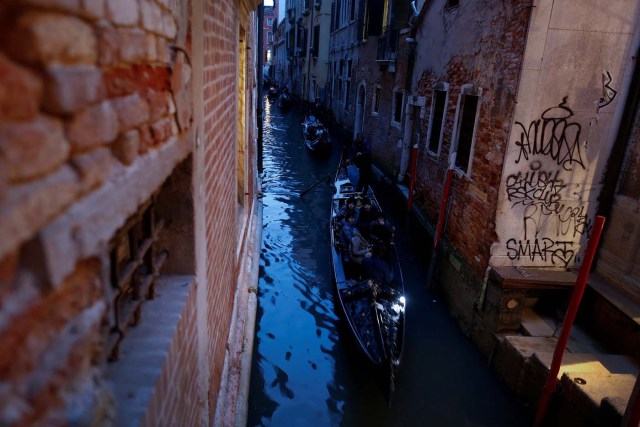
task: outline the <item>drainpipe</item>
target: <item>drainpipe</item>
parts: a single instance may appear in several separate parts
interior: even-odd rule
[[[408,200],[407,207],[407,211],[411,211],[413,201],[413,197],[415,181],[416,174],[417,160],[418,151],[417,148],[417,144],[411,148],[411,155],[410,178],[410,182]]]
[[[414,107],[412,107],[407,100],[407,112],[405,115],[405,122],[401,156],[399,173],[397,178],[398,182],[402,182],[405,178],[405,176],[409,167],[412,133],[415,117]],[[408,52],[407,69],[405,79],[405,95],[410,96],[412,84],[412,78],[415,60],[415,54],[417,46],[415,39],[416,28],[414,27],[411,32],[411,37],[406,38],[406,42],[408,46]]]
[[[311,85],[311,75],[310,70],[312,58],[311,57],[311,44],[313,41],[313,32],[314,24],[313,20],[315,7],[310,3],[315,0],[309,0],[310,10],[310,25],[307,32],[308,36],[308,45],[306,46],[307,52],[307,86],[306,91],[307,97],[311,98],[309,96]],[[308,99],[311,104],[315,104],[315,99]]]

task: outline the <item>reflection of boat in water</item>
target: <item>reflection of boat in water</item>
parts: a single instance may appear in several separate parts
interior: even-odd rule
[[[329,149],[331,141],[326,127],[313,115],[308,115],[302,123],[303,129],[303,135],[306,147],[312,152],[320,152]]]
[[[348,176],[346,165],[338,170],[334,183],[336,191],[332,199],[330,224],[331,256],[339,307],[360,349],[386,382],[389,402],[394,388],[394,377],[402,356],[405,328],[405,303],[403,278],[397,253],[393,240],[385,246],[384,255],[376,259],[376,262],[385,262],[387,270],[384,279],[367,277],[372,269],[362,268],[351,260],[348,242],[342,242],[340,227],[340,210],[350,197],[356,197],[356,205],[361,205],[363,200],[360,193],[357,193]],[[373,207],[380,210],[380,206],[370,188],[368,196]]]
[[[285,88],[281,94],[280,95],[278,104],[281,109],[285,109],[290,108],[293,102],[292,98],[287,89]]]

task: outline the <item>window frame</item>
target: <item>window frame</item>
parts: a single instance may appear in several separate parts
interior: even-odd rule
[[[455,154],[455,158],[452,165],[455,170],[466,177],[470,178],[472,173],[472,168],[477,132],[479,117],[482,102],[482,88],[476,87],[470,84],[463,85],[459,94],[456,109],[450,154],[451,155]],[[471,133],[472,134],[469,149],[469,157],[465,171],[457,165],[459,148],[460,130],[464,113],[464,103],[463,101],[465,96],[474,96],[478,98],[474,118],[473,127]]]
[[[428,127],[425,142],[425,148],[428,154],[433,157],[439,157],[441,153],[448,106],[449,98],[449,83],[440,83],[435,86],[432,93],[432,99],[429,117]],[[440,125],[436,152],[431,150],[431,137],[433,130],[434,119],[436,107],[436,92],[445,92],[444,104]]]
[[[375,116],[379,116],[380,107],[381,89],[381,85],[377,84],[374,88],[373,95],[372,110],[371,114]]]
[[[399,129],[401,125],[404,116],[405,110],[405,105],[404,107],[405,99],[405,94],[404,90],[394,89],[393,93],[391,115],[391,125]],[[400,115],[399,120],[396,120],[397,105],[398,101],[397,102],[398,94],[400,94],[401,98]]]

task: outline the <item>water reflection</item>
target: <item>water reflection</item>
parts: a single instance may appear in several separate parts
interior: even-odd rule
[[[314,425],[323,426],[339,424],[340,402],[335,402],[328,386],[333,383],[335,368],[336,323],[338,319],[334,312],[328,250],[328,237],[324,231],[329,228],[327,213],[330,194],[328,186],[320,186],[302,199],[299,194],[328,172],[337,159],[317,159],[310,156],[303,144],[301,127],[302,115],[296,111],[282,114],[271,102],[266,101],[264,118],[263,241],[258,297],[259,303],[252,377],[250,425]],[[326,407],[318,402],[328,402]]]

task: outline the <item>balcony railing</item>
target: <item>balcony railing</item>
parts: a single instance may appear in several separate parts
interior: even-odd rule
[[[385,63],[386,62],[395,62],[396,58],[397,45],[398,41],[398,36],[399,30],[387,26],[383,28],[383,31],[381,35],[378,39],[377,62]]]

